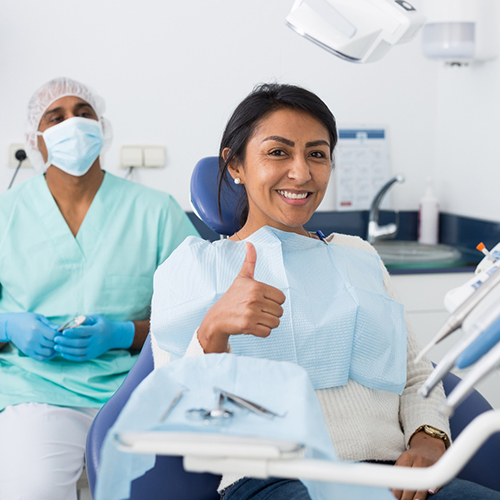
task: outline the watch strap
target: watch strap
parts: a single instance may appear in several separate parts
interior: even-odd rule
[[[420,426],[414,431],[408,442],[409,444],[414,435],[421,431],[432,437],[440,439],[444,442],[446,450],[450,446],[451,442],[448,436],[445,432],[430,425],[425,424]]]

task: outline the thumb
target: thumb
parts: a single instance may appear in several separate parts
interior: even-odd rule
[[[242,267],[238,276],[241,277],[245,277],[249,278],[254,279],[254,274],[256,262],[257,257],[256,250],[252,243],[248,242],[245,243],[246,249],[246,255]]]
[[[57,325],[49,321],[46,317],[42,315],[38,315],[38,318],[41,323],[45,325],[54,330],[57,330],[59,327],[59,325]]]

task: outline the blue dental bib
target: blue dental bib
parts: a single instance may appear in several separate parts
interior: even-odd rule
[[[265,339],[247,335],[234,335],[229,339],[234,354],[296,363],[306,370],[316,390],[346,385],[349,378],[369,388],[402,394],[406,381],[406,329],[402,305],[388,297],[384,286],[379,256],[360,249],[329,243],[264,226],[246,239],[254,244],[257,252],[255,279],[281,289],[286,296],[280,325]],[[221,240],[212,243],[190,236],[172,254],[155,274],[151,327],[160,347],[170,353],[172,361],[183,356],[195,331],[210,308],[229,288],[240,271],[246,253],[244,241]]]

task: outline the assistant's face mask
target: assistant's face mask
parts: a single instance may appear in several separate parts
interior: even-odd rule
[[[48,160],[46,166],[53,165],[67,173],[74,176],[83,176],[90,168],[99,155],[103,145],[103,135],[101,125],[98,121],[91,119],[80,117],[72,117],[38,134],[43,136],[48,153]]]

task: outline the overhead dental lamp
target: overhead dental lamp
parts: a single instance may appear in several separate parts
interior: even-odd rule
[[[413,39],[425,22],[425,18],[412,4],[405,0],[296,0],[286,20],[287,25],[301,35],[330,52],[348,61],[360,63],[373,62],[382,58],[390,49],[394,45],[408,42]]]

